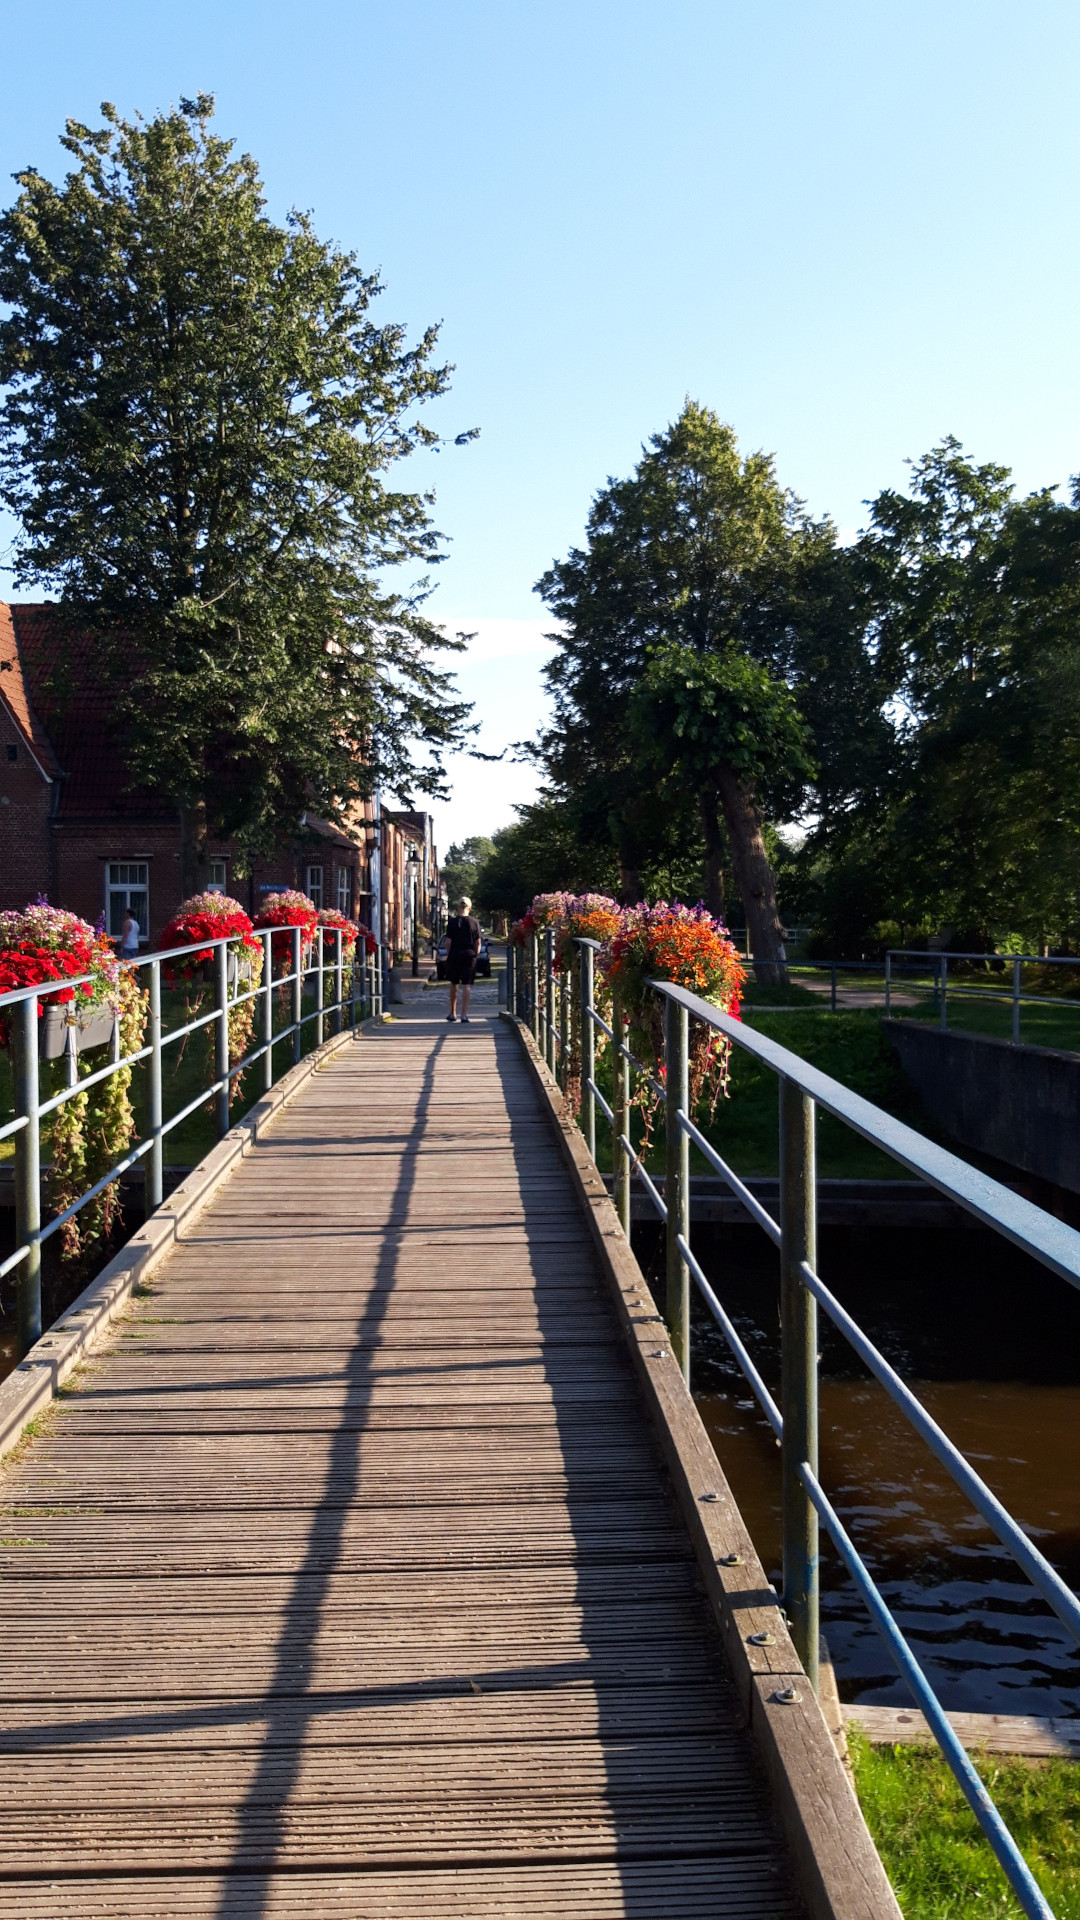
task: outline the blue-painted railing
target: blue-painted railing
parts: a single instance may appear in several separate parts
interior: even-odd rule
[[[79,1073],[76,1004],[66,1002],[65,1088],[43,1099],[40,1084],[39,1027],[40,1006],[58,993],[56,981],[0,993],[0,1012],[9,1028],[14,1082],[14,1114],[0,1125],[0,1140],[13,1139],[15,1166],[15,1248],[0,1264],[0,1279],[16,1269],[16,1302],[20,1353],[25,1354],[41,1333],[41,1247],[116,1178],[146,1159],[145,1208],[147,1214],[163,1202],[164,1140],[212,1097],[219,1137],[229,1131],[232,1082],[261,1060],[262,1091],[269,1091],[279,1073],[301,1060],[303,1030],[314,1024],[316,1045],[324,1040],[328,1020],[336,1030],[382,1008],[383,954],[347,956],[341,930],[317,928],[306,947],[300,927],[258,930],[264,950],[261,984],[246,989],[240,969],[231,983],[228,938],[200,940],[198,952],[213,951],[213,1010],[167,1030],[162,1024],[162,968],[191,959],[191,946],[179,947],[124,961],[147,979],[149,1039],[136,1052],[121,1056],[119,1018],[113,1019],[110,1061],[83,1077]],[[145,1137],[62,1211],[45,1221],[41,1153],[42,1121],[68,1101],[118,1072],[147,1062],[148,1124]],[[214,1072],[193,1100],[166,1118],[163,1109],[163,1063],[166,1050],[205,1026],[214,1028]],[[251,1001],[259,1002],[258,1041],[240,1060],[230,1060],[229,1013]],[[274,994],[291,992],[290,1020],[274,1030]],[[273,974],[272,956],[287,942],[290,949],[289,971]],[[64,991],[90,981],[88,973],[63,980]],[[289,1042],[287,1064],[275,1066],[275,1050]],[[305,988],[315,1001],[310,1011],[303,1012]]]
[[[574,1039],[579,1050],[582,1131],[595,1158],[597,1109],[611,1127],[615,1205],[629,1237],[631,1180],[637,1176],[666,1228],[667,1316],[673,1350],[690,1379],[690,1281],[695,1282],[782,1447],[784,1604],[796,1646],[813,1686],[817,1687],[819,1595],[818,1524],[823,1523],[1029,1919],[1054,1920],[1053,1913],[882,1595],[818,1478],[817,1309],[826,1313],[997,1536],[1053,1611],[1080,1645],[1080,1600],[823,1282],[816,1269],[815,1121],[820,1107],[1073,1286],[1080,1287],[1080,1234],[816,1069],[794,1053],[683,988],[660,980],[651,984],[665,1006],[663,1067],[659,1079],[630,1052],[617,992],[608,1023],[595,1006],[594,964],[598,943],[581,939],[577,982],[557,970],[551,932],[510,956],[509,1004],[529,1026],[552,1074],[565,1079]],[[778,1406],[691,1246],[689,1165],[691,1143],[724,1181],[781,1253],[781,1394]],[[696,1125],[688,1105],[689,1026],[701,1021],[777,1074],[780,1110],[780,1219],[770,1215]],[[661,1195],[630,1139],[630,1074],[646,1077],[665,1110],[666,1158],[665,1194]],[[613,1097],[610,1105],[595,1079],[595,1035],[607,1037],[613,1054]]]

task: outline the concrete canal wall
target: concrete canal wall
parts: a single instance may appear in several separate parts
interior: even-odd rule
[[[1011,1044],[994,1038],[942,1030],[915,1021],[891,1020],[882,1023],[904,1070],[919,1093],[928,1117],[963,1146],[985,1153],[1074,1193],[1080,1193],[1080,1056],[1056,1050]]]

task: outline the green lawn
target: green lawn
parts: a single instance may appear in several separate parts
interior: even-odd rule
[[[907,1920],[1010,1920],[1023,1914],[951,1773],[935,1747],[873,1747],[855,1730],[848,1730],[857,1787],[864,1813]],[[974,1756],[980,1774],[1059,1920],[1080,1920],[1080,1767],[1074,1760],[1032,1761],[994,1756]]]
[[[787,1014],[746,1007],[745,1022],[899,1118],[926,1132],[927,1122],[874,1012],[853,1011],[834,1014],[814,1008]],[[736,1046],[733,1053],[729,1097],[718,1102],[715,1118],[702,1130],[735,1171],[743,1175],[775,1176],[778,1172],[778,1081],[773,1071]],[[906,1171],[830,1115],[821,1112],[818,1127],[818,1171],[823,1177],[858,1179],[906,1178]],[[664,1128],[658,1121],[645,1163],[650,1170],[664,1170]],[[611,1169],[610,1131],[598,1116],[598,1156],[602,1166]],[[605,1052],[597,1078],[610,1100],[611,1076],[610,1056]],[[692,1149],[692,1173],[711,1171],[703,1156]],[[640,1122],[635,1115],[634,1139],[640,1138]]]
[[[1080,1003],[1064,998],[1057,1004],[1022,1004],[1020,1035],[1023,1044],[1080,1052]],[[950,1030],[988,1035],[1003,1040],[1012,1040],[1012,1003],[1004,988],[992,998],[969,998],[961,990],[955,993],[950,989],[947,995],[947,1023]],[[941,1015],[928,993],[922,1003],[914,1008],[896,1007],[895,1017],[912,1018],[938,1023]]]

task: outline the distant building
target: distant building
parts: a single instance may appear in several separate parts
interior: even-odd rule
[[[48,604],[0,604],[0,907],[21,907],[41,894],[95,923],[103,914],[109,934],[118,935],[126,908],[139,920],[144,947],[153,946],[181,900],[179,813],[156,795],[130,787],[113,728],[109,697],[95,672],[93,637],[61,626],[58,607]],[[358,806],[346,832],[309,811],[301,815],[294,834],[240,875],[237,849],[230,840],[210,843],[210,885],[231,894],[253,913],[275,888],[297,887],[322,907],[333,907],[369,926],[376,915],[379,864],[397,868],[393,842],[381,863],[377,800]]]
[[[431,816],[421,811],[381,809],[383,858],[382,938],[394,951],[411,952],[414,910],[419,927],[435,941],[440,936],[440,877]]]

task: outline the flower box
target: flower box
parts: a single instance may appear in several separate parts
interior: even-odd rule
[[[69,1021],[74,1030],[76,1051],[80,1053],[110,1043],[116,1018],[111,1009],[101,1009],[72,1017],[67,1006],[54,1004],[44,1006],[39,1026],[39,1057],[50,1060],[60,1058],[67,1051]]]
[[[227,989],[230,995],[234,994],[240,985],[250,986],[253,976],[253,960],[249,957],[240,958],[230,949],[227,954]],[[199,983],[215,986],[217,978],[217,966],[216,957],[197,964],[190,977]]]

